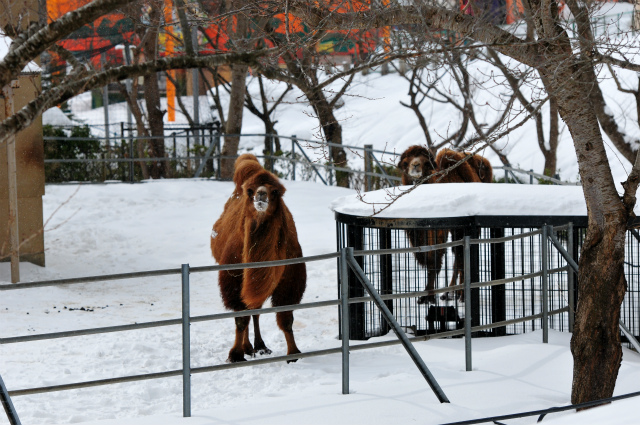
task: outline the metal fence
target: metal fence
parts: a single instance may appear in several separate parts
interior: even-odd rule
[[[101,138],[91,137],[45,137],[45,176],[47,183],[70,182],[76,181],[89,182],[119,181],[126,182],[137,182],[143,179],[142,164],[149,165],[160,162],[164,164],[169,178],[202,177],[221,179],[220,170],[221,160],[225,158],[235,159],[237,156],[222,156],[222,145],[226,137],[240,137],[243,151],[254,153],[266,168],[286,180],[314,181],[328,185],[336,185],[336,172],[348,173],[350,186],[367,191],[401,185],[401,176],[396,166],[400,153],[374,149],[372,145],[355,146],[275,134],[221,134],[216,126],[188,127],[173,127],[169,135],[160,138],[136,136],[121,123],[120,137]],[[555,184],[568,184],[555,178],[507,166],[499,166],[494,169],[505,171],[501,181],[525,184],[540,181]],[[350,167],[338,167],[331,162],[329,150],[336,147],[345,149],[350,155]],[[144,156],[144,146],[153,141],[162,142],[167,156],[159,158]],[[61,157],[61,145],[75,144],[76,149],[67,149],[65,157]],[[56,127],[66,131],[70,128]]]
[[[474,326],[484,326],[528,316],[537,318],[483,330],[478,336],[497,336],[522,333],[540,329],[544,326],[540,316],[545,306],[562,313],[550,318],[549,327],[559,331],[572,331],[574,317],[570,312],[576,308],[578,295],[573,283],[577,275],[569,269],[570,263],[557,249],[551,249],[552,240],[543,233],[546,224],[560,226],[568,217],[469,217],[446,219],[401,219],[358,217],[336,212],[338,248],[351,247],[357,250],[400,249],[411,247],[409,232],[450,232],[459,235],[438,251],[444,255],[439,273],[433,256],[426,265],[412,254],[395,253],[378,257],[364,257],[359,259],[360,266],[381,294],[402,294],[424,291],[430,275],[437,275],[434,287],[446,290],[455,273],[453,247],[460,246],[462,235],[472,237],[474,241],[471,251],[471,280],[475,282],[504,281],[504,285],[477,288],[471,291],[472,321]],[[387,304],[400,324],[411,333],[418,335],[430,334],[462,328],[466,318],[465,304],[456,299],[436,297],[428,303],[420,303],[417,297],[403,297]],[[640,338],[640,235],[634,230],[629,230],[626,240],[625,272],[629,286],[621,308],[621,319],[627,326],[631,336]],[[363,340],[388,333],[389,329],[376,306],[370,302],[352,308],[349,318],[352,339]],[[559,240],[573,262],[577,262],[586,231],[586,217],[572,217],[572,226],[556,227]],[[362,290],[353,275],[349,281],[351,296],[362,296]],[[542,272],[543,266],[552,272],[545,278]],[[629,335],[623,332],[623,340],[630,341]]]
[[[549,327],[554,325],[555,315],[571,317],[572,309],[567,305],[553,304],[549,281],[553,275],[567,272],[567,266],[553,269],[552,255],[544,255],[525,275],[482,282],[473,279],[479,275],[474,269],[473,251],[481,244],[502,244],[542,235],[546,242],[544,230],[491,239],[471,239],[470,235],[461,240],[442,245],[385,249],[355,250],[348,246],[335,253],[271,262],[195,267],[184,264],[181,268],[78,278],[0,285],[0,291],[116,280],[153,276],[181,275],[182,295],[182,317],[169,320],[51,333],[0,338],[0,344],[7,344],[127,331],[157,327],[182,325],[182,368],[163,372],[119,377],[107,379],[5,391],[7,399],[11,397],[178,376],[183,377],[183,416],[191,416],[191,375],[275,362],[342,353],[342,386],[344,395],[349,393],[349,352],[399,344],[404,346],[441,402],[447,402],[446,397],[411,344],[417,341],[465,335],[466,369],[471,370],[472,355],[471,335],[519,324],[538,322],[543,331],[543,342],[547,342]],[[399,340],[350,345],[349,338],[342,338],[341,347],[312,351],[299,354],[274,357],[230,364],[223,364],[191,368],[190,324],[194,323],[252,315],[333,306],[339,306],[339,318],[352,317],[352,311],[361,311],[362,306],[374,303],[389,328],[395,330]],[[278,266],[337,258],[341,291],[338,299],[304,304],[198,316],[190,316],[189,275],[196,273]],[[404,326],[396,320],[393,313],[398,302],[428,294],[424,291],[383,294],[362,267],[363,263],[388,256],[407,255],[460,245],[464,247],[465,282],[454,287],[438,289],[432,292],[439,294],[451,290],[465,290],[464,315],[474,320],[464,320],[463,328],[408,338],[403,331]],[[489,289],[539,278],[541,279],[540,310],[530,311],[522,308],[510,318],[485,322],[474,319],[481,316],[477,302],[473,301],[475,291],[481,288]],[[340,320],[341,335],[351,334],[352,320]],[[364,291],[354,296],[353,289],[356,281]],[[572,280],[566,279],[570,288]],[[555,228],[561,231],[568,228]],[[365,290],[370,296],[364,296]]]

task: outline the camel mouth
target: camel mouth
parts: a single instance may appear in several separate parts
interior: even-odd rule
[[[259,212],[263,212],[267,210],[268,206],[268,202],[258,201],[254,201],[254,205],[255,209]]]
[[[411,170],[408,172],[409,176],[416,178],[421,177],[422,175],[420,170]]]

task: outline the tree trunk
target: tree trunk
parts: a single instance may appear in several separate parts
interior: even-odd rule
[[[314,89],[306,94],[319,119],[326,141],[338,145],[342,145],[342,128],[340,124],[333,113],[333,109],[327,100],[322,90]],[[348,164],[345,150],[340,146],[330,146],[330,156],[334,166],[338,167],[347,168]],[[341,171],[336,170],[336,185],[343,187],[349,187],[349,172]]]
[[[238,152],[240,137],[238,136],[242,130],[242,123],[244,107],[244,99],[246,88],[246,79],[248,68],[246,65],[233,65],[232,70],[230,99],[225,132],[227,134],[237,135],[235,136],[225,136],[224,146],[222,150],[221,175],[222,179],[232,179],[235,161],[235,157]]]
[[[235,136],[225,137],[224,145],[222,149],[221,172],[222,179],[232,179],[235,159],[238,153],[243,116],[246,87],[246,79],[248,70],[248,66],[244,65],[232,65],[231,70],[231,88],[229,105],[225,133],[230,134],[239,135]],[[227,31],[235,49],[240,52],[245,51],[249,48],[246,38],[249,31],[249,25],[247,16],[241,12],[234,16],[230,16],[227,20]],[[238,10],[247,5],[245,0],[227,0],[227,11],[233,11]]]
[[[578,70],[582,67],[559,64],[555,69],[554,80],[550,78],[558,105],[558,109],[572,136],[578,159],[579,167],[588,213],[589,224],[579,263],[578,288],[578,301],[574,331],[571,342],[571,349],[574,360],[572,396],[571,403],[580,403],[612,396],[622,356],[619,328],[620,308],[626,289],[626,281],[623,268],[625,235],[628,215],[616,190],[610,171],[603,141],[595,111],[590,104],[584,102],[584,93],[588,80]]]
[[[144,97],[147,109],[147,115],[151,137],[148,143],[148,152],[151,157],[158,158],[165,158],[164,133],[164,123],[163,121],[164,113],[161,109],[159,84],[158,83],[158,74],[155,73],[150,75],[145,76],[143,85],[144,93]],[[146,58],[151,59],[157,57],[157,47],[158,31],[156,27],[150,26],[144,40],[142,47]],[[149,169],[150,177],[156,179],[166,177],[166,173],[165,160],[161,161],[155,161],[150,164]],[[151,8],[150,15],[151,22],[156,22],[159,20],[160,12],[157,8]]]
[[[559,135],[559,126],[557,100],[553,97],[550,97],[549,101],[550,109],[549,115],[550,119],[549,140],[548,150],[546,147],[541,148],[545,161],[543,174],[551,177],[555,176],[557,169],[557,150]]]

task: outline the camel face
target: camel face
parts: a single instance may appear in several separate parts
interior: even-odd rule
[[[255,209],[259,212],[265,212],[269,205],[269,193],[267,187],[261,185],[256,191],[253,197],[254,205]]]
[[[423,169],[425,158],[423,157],[416,157],[409,163],[407,171],[408,175],[415,179],[419,178],[423,176]]]

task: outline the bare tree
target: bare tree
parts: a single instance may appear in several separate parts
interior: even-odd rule
[[[264,86],[263,76],[258,75],[257,79],[259,87],[259,108],[254,101],[248,89],[245,97],[245,106],[249,111],[263,122],[265,127],[265,143],[264,154],[268,156],[282,151],[280,140],[275,125],[278,122],[273,117],[277,107],[281,105],[286,96],[293,88],[291,84],[286,84],[284,90],[278,95],[277,100],[272,94],[268,94]]]

